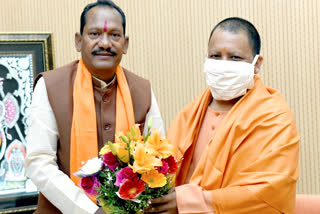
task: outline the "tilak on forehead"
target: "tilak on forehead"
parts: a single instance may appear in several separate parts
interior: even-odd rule
[[[225,53],[226,52],[226,48],[222,48],[222,52]]]
[[[107,27],[107,20],[105,20],[104,25],[104,32],[107,32],[108,28]]]

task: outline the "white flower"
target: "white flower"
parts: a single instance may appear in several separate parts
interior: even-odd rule
[[[108,181],[112,181],[112,178],[111,173],[109,173],[107,174],[108,178],[107,176]]]
[[[84,166],[82,166],[78,172],[74,173],[75,176],[80,177],[85,177],[92,176],[96,174],[101,170],[103,165],[103,161],[97,157],[94,158],[89,160],[88,161]]]

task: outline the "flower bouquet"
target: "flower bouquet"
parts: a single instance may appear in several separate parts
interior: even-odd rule
[[[150,199],[160,197],[168,193],[170,189],[174,186],[175,172],[177,169],[177,163],[174,157],[174,147],[167,138],[161,137],[160,131],[156,129],[150,130],[152,119],[148,123],[148,130],[146,135],[142,136],[138,125],[133,126],[127,134],[121,132],[115,134],[115,143],[109,142],[98,152],[100,156],[90,160],[74,175],[81,177],[80,185],[87,194],[96,196],[99,203],[107,213],[143,213],[144,209],[148,207]]]

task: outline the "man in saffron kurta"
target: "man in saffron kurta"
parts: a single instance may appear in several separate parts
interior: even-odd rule
[[[147,130],[143,127],[149,116],[153,117],[154,121],[153,125],[163,131],[161,116],[149,82],[121,67],[120,62],[128,47],[128,39],[125,35],[125,28],[126,22],[124,13],[119,7],[109,0],[98,0],[97,2],[87,5],[81,16],[81,22],[80,33],[76,33],[75,38],[76,48],[81,54],[81,59],[70,64],[42,74],[36,78],[32,104],[30,110],[30,122],[27,137],[27,156],[25,162],[27,174],[36,185],[40,192],[36,213],[53,214],[63,213],[76,214],[105,213],[102,208],[97,206],[96,201],[89,198],[79,186],[79,179],[73,174],[81,168],[83,162],[98,156],[98,151],[108,141],[114,141],[114,132],[127,130],[136,123],[140,124],[141,132]]]
[[[162,212],[169,213],[222,213],[230,214],[253,213],[294,213],[296,189],[296,183],[298,176],[299,137],[292,114],[285,100],[279,91],[265,86],[257,75],[262,62],[262,57],[258,55],[260,51],[260,40],[259,35],[251,23],[239,18],[229,18],[221,22],[213,29],[209,39],[208,56],[209,60],[205,64],[205,69],[208,87],[190,104],[181,111],[171,125],[168,132],[168,138],[177,146],[177,158],[181,160],[181,165],[177,174],[175,192],[152,201],[151,207],[147,212],[154,213]],[[254,75],[246,79],[237,75],[233,78],[233,69],[240,72],[248,72],[239,67],[251,68]],[[245,83],[240,82],[247,80],[252,81],[252,85]],[[227,70],[222,66],[218,69],[220,63],[231,69]],[[242,93],[239,89],[247,84]],[[218,72],[224,71],[220,77]],[[243,62],[249,63],[244,66]]]

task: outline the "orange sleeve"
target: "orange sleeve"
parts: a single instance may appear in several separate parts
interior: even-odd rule
[[[260,213],[277,214],[282,213],[263,201],[256,197],[254,193],[249,190],[245,187],[237,186],[239,187],[229,187],[215,190],[211,191],[212,197],[213,206],[215,209],[217,214],[224,213],[235,213],[239,214],[254,213]]]
[[[212,200],[211,191],[203,191],[202,188],[196,185],[192,184],[184,184],[186,185],[182,185],[175,188],[176,194],[177,205],[179,213],[183,213],[181,214],[187,213],[208,214],[215,214],[214,209],[212,205]]]

